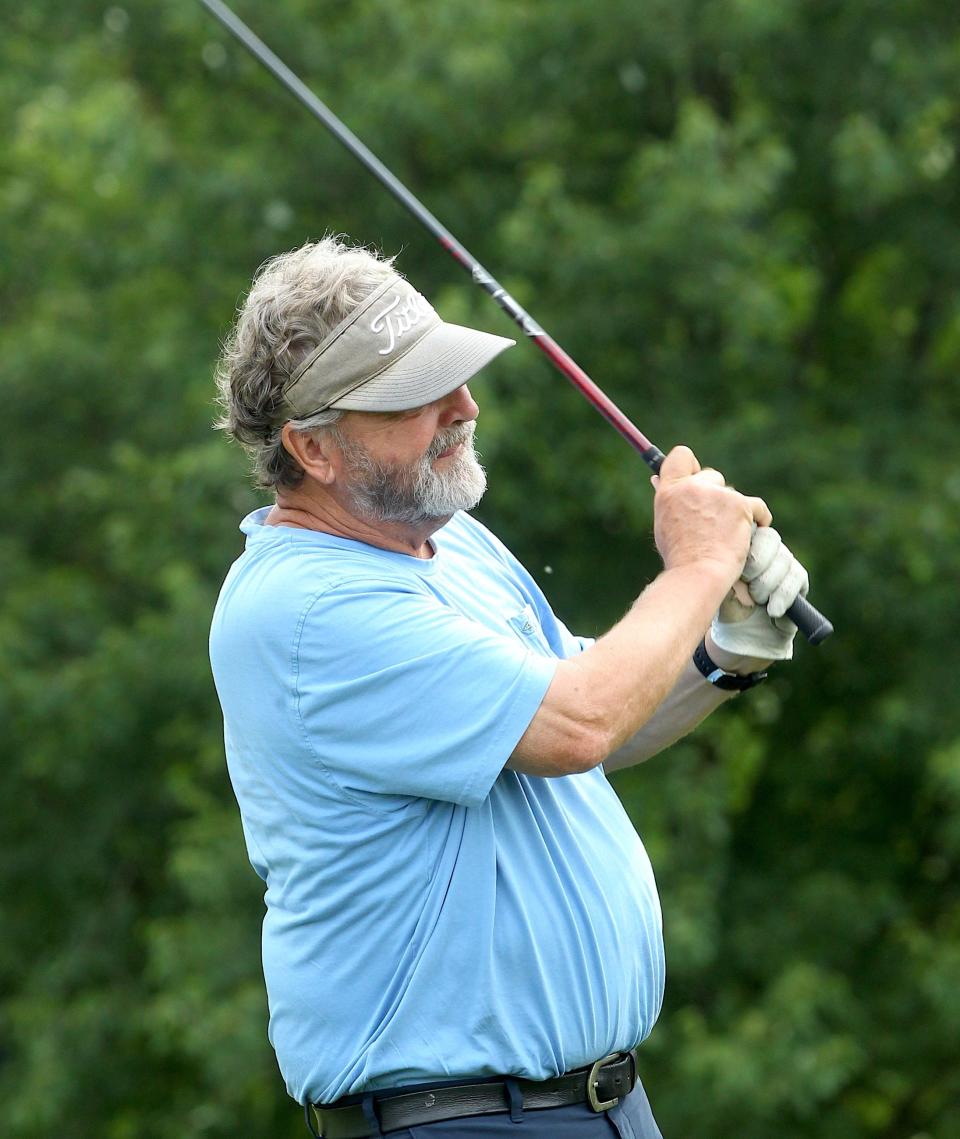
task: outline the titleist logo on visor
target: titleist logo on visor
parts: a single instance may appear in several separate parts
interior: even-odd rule
[[[288,416],[308,414],[329,406],[398,366],[416,344],[443,322],[429,303],[409,282],[398,276],[391,276],[362,301],[317,347],[294,373],[284,393],[282,413]]]
[[[415,293],[403,301],[400,295],[395,295],[390,302],[375,315],[369,326],[374,333],[386,335],[388,341],[385,347],[378,349],[378,355],[387,355],[393,351],[398,341],[408,332],[434,311],[427,302],[419,293]]]

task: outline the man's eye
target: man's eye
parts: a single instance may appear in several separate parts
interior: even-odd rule
[[[423,405],[415,408],[384,413],[389,421],[399,421],[416,417],[424,413],[429,405]]]

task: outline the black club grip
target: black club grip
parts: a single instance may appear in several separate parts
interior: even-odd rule
[[[786,612],[786,616],[796,624],[799,630],[811,645],[816,645],[831,635],[834,630],[832,623],[804,597],[798,596],[794,602]]]

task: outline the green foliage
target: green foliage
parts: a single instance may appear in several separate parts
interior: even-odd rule
[[[644,1051],[644,1074],[666,1135],[946,1139],[960,1133],[960,723],[955,699],[960,463],[954,437],[960,404],[959,27],[950,4],[739,0],[404,2],[281,0],[240,10],[662,446],[683,439],[742,486],[765,494],[839,630],[664,757],[617,780],[659,871],[670,969],[665,1015]],[[450,318],[512,330],[379,187],[193,4],[34,3],[4,6],[0,47],[0,377],[8,425],[0,462],[12,522],[0,537],[0,701],[6,745],[0,780],[5,857],[0,875],[0,1122],[10,1137],[300,1135],[269,1050],[257,947],[260,902],[222,762],[219,716],[205,658],[208,620],[222,573],[241,545],[235,522],[255,503],[239,455],[212,434],[211,364],[238,297],[263,257],[335,230],[389,250]],[[646,470],[571,390],[523,345],[475,384],[491,488],[481,513],[529,565],[570,625],[587,634],[607,626],[655,571]]]

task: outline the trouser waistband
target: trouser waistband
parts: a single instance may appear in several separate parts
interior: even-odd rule
[[[313,1133],[325,1139],[361,1139],[429,1123],[477,1115],[508,1113],[519,1122],[519,1112],[586,1103],[595,1112],[607,1111],[633,1090],[637,1081],[636,1053],[631,1051],[612,1054],[588,1066],[545,1081],[532,1081],[513,1077],[424,1087],[413,1090],[381,1090],[358,1096],[352,1096],[328,1105],[310,1105],[307,1110],[307,1123]],[[311,1110],[316,1123],[316,1130],[312,1127]]]

